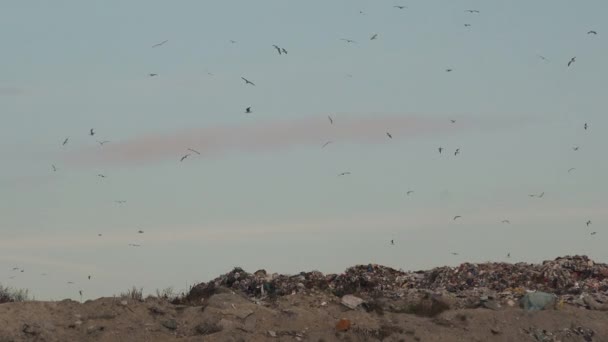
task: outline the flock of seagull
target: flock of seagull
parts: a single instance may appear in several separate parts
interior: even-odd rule
[[[197,149],[187,148],[184,154],[179,158],[179,162],[183,162],[193,155],[202,155]],[[287,48],[274,44],[271,47],[275,50],[278,55],[283,56],[288,54]],[[256,86],[256,84],[248,78],[240,76],[245,86]],[[170,40],[164,40],[151,46],[151,48],[161,48],[167,44]],[[569,68],[572,67],[576,61],[576,56],[572,56],[564,65]],[[537,194],[529,194],[529,198],[534,198],[541,199],[545,195],[545,191]],[[349,38],[340,38],[339,40],[349,44],[357,44],[357,41]],[[480,11],[475,9],[468,9],[464,11],[471,14],[480,14]],[[102,147],[111,141],[107,140],[97,140],[96,142]],[[91,128],[87,134],[91,137],[97,136],[94,128]],[[451,152],[454,156],[458,156],[461,152],[460,148],[456,148]],[[438,153],[442,154],[447,151],[442,145],[437,148]],[[351,171],[345,171],[338,174],[338,177],[351,175]],[[378,33],[373,33],[369,39],[376,41],[379,37]],[[245,108],[244,113],[249,114],[253,113],[252,107],[250,106]],[[401,10],[407,9],[407,6],[400,5],[396,5],[392,7]],[[15,272],[24,272],[24,269],[20,267],[15,267],[11,270]],[[61,144],[63,147],[69,143],[70,137],[66,137]],[[119,205],[127,204],[127,200],[116,200],[115,203]],[[330,126],[335,124],[334,118],[327,116]],[[598,33],[594,30],[588,30],[587,35],[597,35]],[[325,148],[334,141],[326,141],[320,148]],[[142,244],[134,243],[129,243],[128,246],[133,247],[140,247]],[[456,215],[451,219],[454,221],[464,218],[460,215]],[[388,139],[393,139],[393,135],[389,131],[385,132]],[[414,194],[414,190],[407,190],[406,197]],[[499,221],[504,224],[511,224],[510,220],[506,219]],[[550,60],[541,55],[536,56],[546,62]],[[148,73],[148,77],[157,77],[158,73]],[[108,177],[104,174],[100,173],[96,175],[102,179]],[[53,172],[57,172],[58,168],[53,164],[51,168]],[[586,132],[589,128],[589,125],[584,123],[583,128]],[[592,224],[591,219],[584,223],[588,227]],[[445,72],[452,72],[454,68],[446,68]],[[139,229],[136,234],[144,234],[144,230]],[[390,239],[390,245],[395,245],[395,239]],[[575,152],[579,150],[579,146],[575,146],[572,148]],[[464,27],[471,27],[471,24],[465,22]],[[236,40],[228,40],[232,44],[237,44]],[[570,173],[577,169],[571,168],[567,171]],[[457,120],[449,120],[453,125]],[[458,252],[451,252],[452,255],[458,255]],[[598,233],[594,231],[589,234],[594,235]],[[70,280],[67,284],[74,284]],[[512,256],[508,252],[507,257]],[[91,274],[87,277],[91,280]],[[361,10],[360,14],[365,14]],[[79,291],[81,296],[83,291]],[[102,236],[101,232],[98,236]]]

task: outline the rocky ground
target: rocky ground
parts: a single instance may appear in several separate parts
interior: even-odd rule
[[[267,274],[263,269],[252,274],[237,268],[209,282],[196,285],[187,294],[171,300],[150,297],[144,300],[123,297],[103,298],[83,303],[67,300],[55,302],[17,302],[0,304],[0,342],[11,341],[165,341],[177,339],[184,341],[537,341],[608,341],[608,308],[606,304],[606,265],[595,263],[585,257],[562,257],[539,265],[466,264],[453,268],[440,268],[428,271],[408,273],[377,265],[364,265],[353,267],[338,275],[324,275],[316,271],[288,276]]]

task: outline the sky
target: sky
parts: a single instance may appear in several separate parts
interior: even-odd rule
[[[240,266],[253,273],[258,269],[290,274],[313,270],[338,273],[355,264],[377,263],[408,271],[472,261],[538,262],[564,255],[585,254],[599,262],[608,262],[608,210],[605,148],[608,144],[605,88],[608,27],[606,1],[541,0],[537,1],[426,0],[392,1],[334,0],[195,1],[113,0],[93,3],[59,0],[51,2],[1,2],[0,7],[0,62],[0,285],[28,289],[36,299],[93,298],[117,294],[137,285],[147,294],[170,286],[179,291]],[[279,55],[272,45],[283,47],[289,53]]]

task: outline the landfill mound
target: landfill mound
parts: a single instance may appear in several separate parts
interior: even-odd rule
[[[376,264],[362,265],[351,267],[341,274],[324,274],[318,271],[304,272],[294,275],[269,274],[264,270],[249,273],[238,267],[214,280],[194,286],[184,299],[184,302],[195,302],[212,294],[218,287],[224,287],[239,291],[252,298],[271,298],[300,293],[324,291],[340,297],[350,293],[368,297],[402,298],[412,294],[427,293],[441,294],[446,297],[452,297],[457,307],[467,307],[471,305],[470,300],[482,296],[500,299],[518,299],[530,291],[543,291],[558,295],[561,302],[590,306],[582,301],[585,296],[600,303],[608,303],[608,264],[595,262],[584,255],[559,257],[539,264],[521,263],[464,263],[457,267],[440,267],[425,271],[407,272]]]

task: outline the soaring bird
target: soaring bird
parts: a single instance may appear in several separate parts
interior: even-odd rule
[[[454,156],[458,155],[460,153],[460,149],[458,148],[457,148],[454,153]]]
[[[465,27],[471,27],[471,24],[464,24]]]
[[[89,134],[90,136],[94,136],[95,133],[93,128],[91,128]]]
[[[333,124],[333,120],[331,116],[328,115],[328,118],[330,122],[330,124]]]
[[[342,40],[348,43],[356,43],[356,41],[349,39],[342,38],[339,40]]]
[[[96,141],[101,145],[99,146],[103,146],[105,144],[111,142],[106,140],[104,141]]]
[[[450,120],[452,124],[457,122],[455,121],[457,120],[452,119],[450,119]]]
[[[245,82],[245,84],[252,84],[250,85],[255,86],[255,84],[247,79],[243,77],[240,78],[243,79]]]
[[[400,5],[396,5],[392,7],[396,8],[401,9],[401,10],[406,8],[408,7]]]
[[[154,77],[159,75],[156,73],[149,73],[149,75],[148,73],[149,77]]]
[[[233,40],[228,40],[233,44],[237,43],[237,41]]]
[[[508,253],[507,256],[507,258],[510,258],[510,253]]]
[[[453,220],[455,220],[459,218],[461,218],[461,216],[454,216]]]
[[[574,151],[578,151],[580,147],[579,146],[575,146],[572,148]]]
[[[140,234],[143,234],[145,232],[142,230],[138,230],[139,235]]]
[[[250,114],[248,113],[252,113],[251,108],[252,107],[247,107],[245,111],[245,113]]]
[[[595,232],[591,232],[590,235],[595,235],[598,233],[594,231]]]
[[[592,224],[591,220],[589,220],[586,222],[586,226],[588,226]]]
[[[180,160],[180,162],[182,162],[189,156],[191,155],[189,154],[185,154],[187,155],[182,156]]]
[[[118,204],[124,204],[128,201],[124,200],[115,200],[114,202]]]
[[[548,62],[549,61],[545,56],[539,55],[538,56],[539,58],[543,60]]]
[[[332,143],[332,141],[328,141],[322,145],[322,148],[324,148],[331,143]]]
[[[391,241],[391,245],[394,245],[395,244],[393,239],[391,239],[390,243]]]
[[[288,54],[287,50],[285,48],[281,48],[281,50],[283,53],[284,54]]]
[[[67,138],[63,141],[62,146],[66,145],[68,143],[69,137]]]
[[[392,139],[392,135],[388,132],[386,132],[386,135],[391,139]]]
[[[501,222],[503,223],[510,224],[510,221],[508,220],[502,220]]]
[[[576,170],[576,168],[571,168],[566,172],[570,173],[572,171]]]
[[[200,152],[190,148],[187,149],[187,150],[195,153],[199,155],[201,155],[201,153]]]
[[[90,280],[91,279],[91,275],[88,275],[88,279]]]
[[[468,9],[470,10],[465,10],[465,12],[474,13],[480,13],[480,11],[478,10],[474,10]]]
[[[140,244],[136,244],[130,243],[129,246],[136,247],[140,247]]]
[[[593,30],[591,30],[586,33],[589,34],[597,35],[597,32]]]
[[[588,125],[586,122],[584,125],[584,129],[587,130],[588,129]]]
[[[106,178],[107,177],[103,174],[98,174],[98,177],[102,178]]]
[[[165,40],[152,46],[152,48],[158,47],[163,45],[169,41],[167,40]]]
[[[440,154],[442,153],[443,149],[443,147],[439,147],[438,150]]]
[[[455,256],[459,255],[459,253],[455,252],[451,252],[451,254]]]
[[[379,34],[373,34],[370,39],[370,40],[374,40],[377,39],[378,35]]]
[[[543,197],[545,193],[543,192],[539,193],[541,194],[530,194],[529,197],[536,197],[541,198]]]
[[[54,164],[53,166],[52,164],[52,169],[54,173],[55,171],[56,173],[57,169]]]
[[[342,176],[349,175],[352,173],[350,172],[343,172],[341,173],[337,176]]]
[[[448,72],[452,72],[454,70],[450,68],[449,68],[444,71]]]
[[[408,190],[406,193],[407,197],[408,196],[413,193],[415,192],[412,190]]]
[[[283,54],[282,53],[281,49],[280,47],[276,45],[272,45],[278,52],[279,55]]]
[[[576,59],[576,57],[572,57],[571,59],[567,64],[568,67],[570,67],[572,63],[574,63]]]

